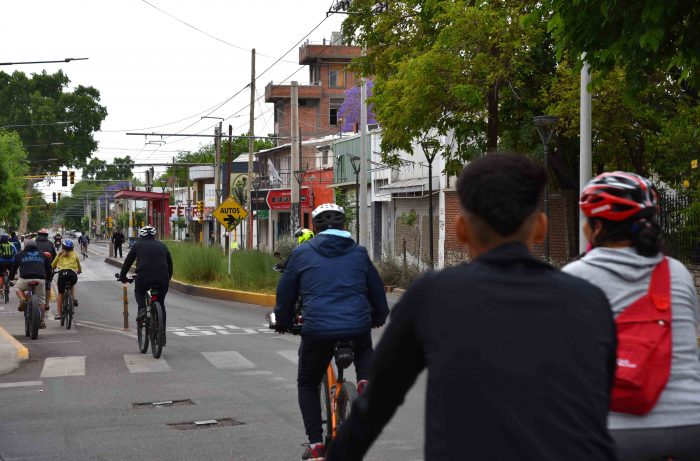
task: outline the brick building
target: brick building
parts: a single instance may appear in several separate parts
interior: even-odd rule
[[[332,134],[338,134],[342,123],[338,117],[338,110],[345,99],[345,92],[356,84],[354,75],[347,70],[347,65],[355,58],[361,55],[361,47],[343,45],[340,33],[334,32],[330,41],[324,40],[320,43],[305,42],[299,49],[299,64],[309,66],[309,83],[299,83],[298,91],[300,136],[304,140],[323,137]],[[291,136],[290,116],[291,112],[291,85],[270,83],[265,87],[265,102],[274,104],[274,133],[282,138]],[[282,144],[286,141],[282,140],[277,142]]]

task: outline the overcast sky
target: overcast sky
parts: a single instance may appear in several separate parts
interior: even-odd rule
[[[0,66],[0,70],[10,73],[19,70],[29,74],[45,70],[50,73],[62,68],[71,80],[71,85],[90,85],[101,91],[101,102],[109,113],[96,137],[99,142],[97,157],[110,161],[117,156],[131,155],[137,162],[168,161],[180,150],[194,150],[209,140],[202,138],[168,138],[162,146],[146,144],[143,137],[127,136],[126,131],[173,133],[212,133],[217,120],[199,118],[204,115],[225,117],[224,126],[233,125],[235,135],[248,130],[249,90],[244,88],[250,81],[250,48],[257,48],[256,75],[260,74],[324,19],[332,0],[31,0],[2,0],[3,24],[0,31],[0,62],[34,61],[86,57],[90,60],[59,64]],[[258,96],[263,96],[266,83],[294,80],[308,82],[308,71],[298,65],[298,47],[294,47],[283,59],[258,79],[257,87]],[[263,135],[272,132],[272,106],[261,98],[256,104],[255,134]],[[336,14],[330,17],[307,37],[312,41],[320,41],[339,29],[344,16]],[[177,20],[185,22],[205,32],[197,31]],[[239,91],[240,95],[217,107]],[[290,73],[302,69],[290,79]]]

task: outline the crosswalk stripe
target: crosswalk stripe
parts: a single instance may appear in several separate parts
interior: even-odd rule
[[[73,376],[85,376],[85,356],[67,356],[65,357],[50,357],[45,359],[43,368],[40,377],[43,378]]]
[[[124,359],[130,373],[166,372],[171,371],[171,368],[163,358],[157,359],[154,358],[150,355],[142,354],[124,354]]]
[[[200,352],[204,357],[217,368],[224,369],[256,368],[255,364],[248,360],[236,351],[217,351],[215,352]]]
[[[291,361],[296,364],[298,364],[298,350],[294,349],[290,350],[279,350],[278,353],[279,354],[283,357]]]

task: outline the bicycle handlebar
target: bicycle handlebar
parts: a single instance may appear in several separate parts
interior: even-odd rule
[[[124,281],[123,279],[123,283],[133,283],[136,279],[136,277],[138,276],[134,275],[132,277],[126,276]],[[118,281],[122,281],[122,280],[119,273],[115,273],[115,277],[117,280]]]

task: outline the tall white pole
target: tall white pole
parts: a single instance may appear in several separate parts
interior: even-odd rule
[[[360,183],[359,192],[359,217],[360,235],[358,236],[359,244],[366,247],[367,245],[368,226],[367,205],[367,146],[368,142],[367,129],[367,104],[366,106],[367,93],[366,80],[363,78],[361,88],[360,126],[360,166],[359,179]]]
[[[295,180],[294,172],[300,169],[299,160],[300,156],[298,110],[298,83],[295,81],[291,81],[291,115],[290,119],[291,139],[291,170],[290,175],[291,197],[291,223],[290,236],[302,225],[299,221],[300,201],[300,196],[299,183]]]
[[[588,88],[591,81],[590,72],[590,67],[585,61],[585,52],[582,56],[584,64],[581,70],[580,107],[580,172],[579,176],[580,188],[580,193],[592,176],[592,99],[591,94]],[[579,253],[585,252],[588,243],[582,229],[583,217],[581,216],[579,223]]]

